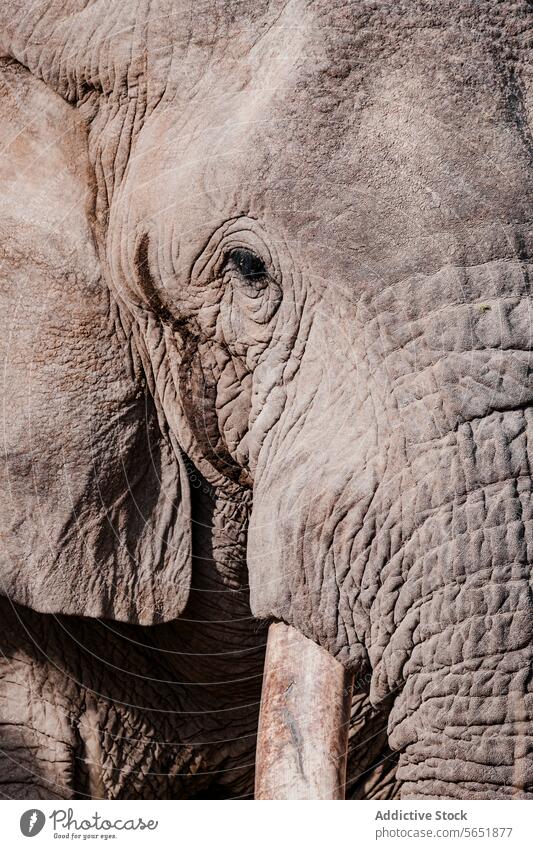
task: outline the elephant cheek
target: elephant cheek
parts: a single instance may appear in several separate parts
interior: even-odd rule
[[[367,661],[366,650],[363,643],[367,614],[361,607],[358,586],[360,578],[353,569],[354,537],[360,529],[376,486],[376,471],[367,469],[355,478],[347,469],[336,469],[333,458],[310,466],[304,464],[299,470],[287,468],[288,474],[273,472],[273,479],[254,489],[254,499],[248,534],[247,558],[249,574],[251,611],[256,618],[275,619],[285,622],[322,647],[348,668],[354,668]]]

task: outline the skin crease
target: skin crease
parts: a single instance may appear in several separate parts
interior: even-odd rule
[[[531,623],[530,330],[531,59],[526,50],[530,13],[526,3],[330,3],[214,4],[193,17],[187,4],[153,7],[143,30],[144,4],[128,4],[119,25],[107,11],[105,50],[93,25],[105,14],[98,2],[70,17],[63,4],[43,3],[43,16],[16,16],[5,25],[5,52],[73,104],[88,135],[91,231],[107,297],[132,368],[115,375],[114,358],[95,386],[94,398],[116,386],[135,414],[146,383],[150,426],[124,454],[128,479],[142,445],[156,446],[160,478],[142,477],[149,539],[164,538],[159,519],[178,534],[169,547],[179,562],[161,552],[160,581],[149,577],[154,558],[141,530],[134,536],[141,577],[99,529],[96,539],[125,597],[102,596],[109,582],[104,568],[87,582],[87,596],[72,597],[59,582],[49,609],[23,573],[8,576],[8,596],[41,612],[114,618],[144,625],[185,618],[149,629],[157,649],[180,645],[172,672],[184,686],[185,711],[194,689],[184,645],[208,645],[196,679],[226,682],[203,690],[207,725],[171,728],[185,745],[214,730],[219,704],[233,704],[240,752],[215,740],[204,757],[218,770],[226,758],[238,774],[228,795],[246,792],[253,734],[260,683],[241,683],[260,675],[263,637],[256,621],[280,618],[320,644],[367,681],[354,702],[354,730],[363,722],[370,742],[377,724],[376,751],[351,760],[352,776],[385,755],[383,729],[388,715],[388,743],[399,756],[397,772],[380,767],[352,793],[447,798],[531,797]],[[67,752],[98,749],[99,707],[80,712],[78,694],[68,708],[77,718],[57,735]],[[100,770],[83,784],[98,795],[143,794],[142,785],[113,789]],[[231,690],[233,645],[250,645],[250,655],[238,668],[242,697]],[[243,275],[236,251],[248,251],[261,260],[259,281]],[[72,561],[70,536],[50,534],[69,556],[46,562],[49,576]],[[187,503],[185,479],[206,481],[204,520],[198,500]],[[122,438],[119,426],[108,440],[96,429],[97,456],[111,456]],[[214,584],[223,587],[222,616],[201,595]],[[170,499],[180,514],[167,516],[160,496],[179,477],[180,486]],[[212,646],[223,639],[225,663],[209,664]],[[76,335],[56,332],[58,338],[79,357]],[[172,598],[162,590],[177,579],[184,591]],[[131,522],[127,503],[113,527]],[[86,350],[99,351],[91,323]],[[184,773],[203,772],[185,755]],[[190,512],[194,526],[190,542],[183,528]],[[249,603],[244,571],[245,545],[250,587]],[[152,733],[168,739],[169,731],[155,724]],[[103,527],[95,498],[94,527]],[[183,577],[192,550],[192,579]]]

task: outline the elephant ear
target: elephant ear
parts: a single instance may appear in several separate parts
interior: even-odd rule
[[[14,601],[44,612],[108,617],[147,625],[177,617],[186,603],[190,584],[191,540],[189,491],[182,456],[161,422],[134,343],[137,337],[135,320],[114,300],[103,278],[89,224],[90,180],[85,130],[74,109],[14,61],[0,61],[0,177],[3,199],[0,211],[0,322],[2,438],[0,490],[0,591]]]

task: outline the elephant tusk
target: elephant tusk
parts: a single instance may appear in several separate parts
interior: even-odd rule
[[[288,625],[276,621],[269,627],[257,741],[255,790],[255,799],[345,799],[347,749],[353,678],[331,655]]]

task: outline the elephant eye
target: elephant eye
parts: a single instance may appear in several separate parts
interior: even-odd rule
[[[256,290],[260,290],[264,289],[268,281],[268,273],[264,261],[251,250],[242,248],[235,248],[229,252],[227,259],[227,265],[233,268],[243,279],[250,286]]]

